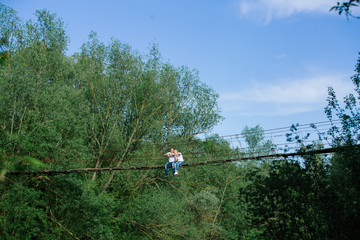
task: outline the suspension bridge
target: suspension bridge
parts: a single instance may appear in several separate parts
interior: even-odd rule
[[[334,148],[329,145],[332,139],[326,138],[319,142],[319,137],[324,136],[326,132],[330,127],[340,123],[340,120],[331,122],[320,122],[312,124],[306,124],[294,126],[292,132],[296,137],[296,141],[288,142],[290,128],[288,127],[265,130],[262,132],[263,137],[261,144],[266,144],[266,149],[262,148],[258,149],[250,149],[246,141],[247,137],[244,133],[231,135],[207,137],[203,140],[196,139],[170,143],[175,148],[188,150],[183,153],[186,162],[181,167],[191,167],[210,164],[216,164],[232,162],[237,162],[249,160],[257,160],[269,158],[284,158],[317,154],[331,154],[342,150],[342,148]],[[167,160],[163,155],[145,156],[133,156],[129,155],[131,166],[124,167],[92,168],[84,167],[75,169],[57,170],[21,171],[7,171],[6,175],[54,175],[59,174],[101,172],[106,171],[110,172],[117,171],[163,169]],[[306,151],[299,151],[300,147],[312,143],[317,143],[322,148]],[[151,143],[145,146],[149,152],[159,147],[158,144]],[[216,144],[219,144],[219,141],[228,146],[227,150],[216,148]],[[144,164],[144,158],[147,159],[145,165],[136,165],[137,163]],[[155,165],[160,162],[164,164],[159,165]],[[206,141],[205,147],[204,151],[204,141]],[[119,148],[115,150],[122,152]],[[199,150],[194,151],[194,149],[203,149]]]

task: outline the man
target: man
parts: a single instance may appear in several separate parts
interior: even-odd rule
[[[169,152],[164,155],[168,157],[168,163],[165,164],[165,177],[169,176],[168,175],[168,167],[171,166],[172,168],[172,173],[174,176],[175,170],[175,165],[174,167],[175,161],[175,155],[174,150],[175,149],[171,148],[170,152]]]

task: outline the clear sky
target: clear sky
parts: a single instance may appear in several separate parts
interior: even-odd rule
[[[70,0],[4,0],[1,2],[17,11],[20,18],[25,20],[34,18],[33,14],[35,10],[46,9],[60,17],[65,22],[67,33],[70,37],[69,54],[78,51],[91,31],[97,32],[100,40],[106,43],[113,37],[129,44],[134,48],[145,54],[153,42],[157,43],[164,60],[176,66],[186,65],[199,71],[201,81],[207,84],[220,94],[219,103],[225,120],[212,131],[221,136],[240,133],[245,126],[253,127],[258,124],[265,129],[270,129],[289,126],[296,123],[303,124],[327,121],[324,111],[326,104],[327,86],[333,86],[340,97],[353,90],[350,77],[354,74],[354,68],[360,52],[360,20],[344,17],[328,10],[339,0]],[[360,7],[354,9],[354,14],[360,15]]]

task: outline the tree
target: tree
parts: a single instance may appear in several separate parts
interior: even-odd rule
[[[0,27],[1,25],[0,32],[0,66],[5,64],[9,57],[11,52],[12,54],[21,43],[21,39],[23,34],[23,28],[21,25],[21,20],[17,17],[17,13],[12,9],[1,3],[0,4]]]
[[[1,35],[4,39],[0,49],[7,55],[0,68],[0,128],[0,238],[15,239],[23,237],[54,239],[58,238],[71,239],[96,238],[100,239],[159,238],[184,238],[199,239],[210,235],[214,238],[220,237],[225,231],[223,227],[226,218],[223,214],[227,199],[235,199],[236,192],[237,168],[207,168],[189,169],[182,180],[164,179],[158,177],[160,170],[122,172],[115,177],[115,172],[92,175],[84,175],[12,177],[6,174],[6,169],[27,170],[45,166],[52,169],[80,167],[121,167],[128,164],[133,166],[137,164],[145,165],[159,160],[158,156],[163,154],[164,148],[176,142],[188,161],[197,161],[196,154],[202,154],[204,158],[215,155],[212,151],[220,152],[231,151],[230,145],[219,137],[202,141],[195,136],[212,128],[221,118],[216,101],[218,97],[215,91],[201,82],[197,71],[184,66],[176,67],[167,62],[163,62],[157,46],[153,44],[145,56],[129,46],[113,38],[107,45],[99,41],[95,32],[91,32],[88,41],[84,43],[80,52],[70,56],[65,55],[68,40],[62,20],[45,10],[35,12],[36,19],[25,23],[19,20],[13,10],[1,4]],[[201,202],[203,197],[211,202],[210,208]],[[206,219],[206,224],[196,220]],[[221,191],[206,191],[217,188]]]
[[[343,150],[337,153],[331,160],[331,164],[330,173],[333,191],[335,196],[334,200],[336,203],[337,208],[333,209],[332,214],[332,220],[341,219],[340,222],[349,224],[342,225],[341,223],[333,225],[339,227],[334,230],[338,238],[347,239],[351,239],[359,234],[360,218],[360,205],[357,200],[360,196],[360,161],[359,157],[360,153],[359,147],[354,146],[360,143],[360,80],[360,57],[355,67],[355,73],[352,77],[352,81],[354,85],[355,94],[349,94],[345,96],[343,105],[341,105],[335,94],[335,90],[331,87],[329,87],[328,105],[325,109],[328,118],[331,122],[337,118],[341,121],[341,127],[334,124],[328,133],[333,139],[332,144],[335,147],[343,146]]]
[[[68,38],[65,32],[63,22],[54,15],[45,10],[35,12],[36,21],[28,21],[26,25],[20,24],[14,25],[12,20],[6,22],[4,29],[14,29],[7,32],[8,39],[7,52],[8,56],[6,65],[0,72],[0,92],[2,93],[0,97],[1,109],[0,129],[1,143],[8,152],[21,155],[28,155],[42,159],[57,159],[61,158],[70,160],[75,155],[79,156],[84,149],[83,135],[86,135],[82,115],[86,110],[83,104],[83,99],[80,91],[69,85],[69,80],[73,75],[71,63],[65,55]],[[12,14],[9,19],[17,19]],[[74,148],[80,147],[81,151]]]
[[[350,8],[357,7],[360,1],[360,0],[348,0],[350,1],[339,3],[341,2],[337,2],[337,5],[332,7],[330,10],[330,11],[334,10],[338,12],[340,16],[343,13],[345,13],[346,17],[353,17],[359,19],[360,19],[360,16],[356,16],[352,15],[351,10]]]
[[[104,165],[118,167],[127,159],[130,153],[141,147],[143,141],[156,141],[167,142],[170,136],[191,137],[210,129],[221,119],[216,101],[218,95],[210,88],[201,83],[198,78],[196,71],[191,71],[185,67],[176,68],[168,63],[163,63],[156,45],[152,46],[148,55],[142,55],[135,51],[128,45],[114,39],[107,46],[98,40],[97,36],[94,32],[89,35],[89,41],[83,45],[81,53],[75,56],[76,81],[72,83],[84,92],[88,102],[90,111],[88,128],[90,133],[89,141],[96,157],[95,167],[99,167]],[[116,173],[112,172],[103,187],[105,191]]]
[[[328,92],[328,104],[326,108],[325,107],[325,112],[329,120],[333,121],[335,117],[341,120],[341,128],[337,127],[334,123],[332,128],[329,130],[329,134],[334,138],[333,142],[334,146],[347,145],[354,145],[360,143],[360,108],[359,104],[360,94],[360,56],[355,67],[355,73],[351,78],[355,88],[354,87],[355,92],[358,96],[351,93],[344,97],[344,103],[345,107],[341,106],[336,96],[335,90],[331,87],[329,87]]]
[[[268,172],[264,174],[263,170],[259,167],[254,169],[247,174],[250,182],[246,187],[242,189],[240,196],[245,195],[245,200],[249,205],[249,211],[248,215],[252,228],[260,230],[262,236],[266,239],[312,239],[327,238],[328,231],[328,227],[326,211],[327,202],[329,199],[328,184],[326,176],[326,165],[323,159],[310,156],[307,159],[303,168],[301,162],[288,160],[274,160],[271,167]]]
[[[265,140],[264,132],[263,128],[258,125],[254,126],[256,127],[250,128],[247,126],[245,126],[241,133],[242,137],[244,138],[247,145],[246,152],[244,152],[250,155],[250,156],[270,154],[273,150],[273,143],[269,140]]]

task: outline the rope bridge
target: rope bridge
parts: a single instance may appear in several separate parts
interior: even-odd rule
[[[204,151],[191,152],[192,150],[183,152],[185,163],[181,167],[191,167],[210,164],[214,164],[271,158],[283,158],[307,155],[317,154],[334,153],[343,149],[344,147],[333,148],[328,141],[332,139],[324,139],[327,141],[321,141],[322,148],[317,150],[302,151],[298,151],[303,144],[316,143],[316,137],[314,135],[318,136],[328,130],[331,126],[340,124],[339,120],[331,122],[327,121],[313,124],[296,125],[296,132],[302,139],[301,141],[287,142],[289,128],[278,128],[263,131],[263,142],[267,142],[271,144],[266,151],[259,150],[259,152],[254,152],[255,150],[247,146],[245,133],[223,136],[208,137],[202,140],[196,139],[189,141],[173,142],[170,146],[176,146],[180,151],[190,146],[194,149],[201,149],[205,142],[208,148]],[[148,157],[144,162],[144,156],[140,155],[134,155],[130,154],[128,157],[132,164],[140,163],[139,166],[124,167],[92,168],[81,167],[76,169],[58,170],[19,171],[9,171],[3,170],[9,175],[50,175],[76,173],[103,172],[138,170],[164,169],[165,157],[161,154],[158,156]],[[149,152],[155,149],[159,149],[160,145],[164,146],[163,144],[153,143],[146,144],[142,147]],[[230,150],[216,149],[218,142],[227,143]],[[116,154],[122,151],[121,149],[109,149],[110,155],[107,157],[116,158],[111,154]],[[303,138],[304,135],[308,136],[311,132],[312,138]],[[162,165],[156,165],[160,162],[164,162]],[[354,146],[359,148],[359,145]],[[146,166],[141,166],[145,163]]]
[[[281,157],[284,158],[296,156],[312,155],[317,154],[333,153],[345,150],[350,147],[338,147],[336,148],[327,148],[300,152],[271,154],[267,155],[257,156],[243,157],[234,159],[216,160],[212,160],[194,163],[186,163],[181,166],[184,167],[191,167],[210,164],[226,163],[231,162],[235,162],[249,160],[257,160],[267,158],[277,158]],[[51,170],[29,171],[9,171],[5,174],[14,175],[55,175],[60,174],[81,173],[85,172],[86,173],[92,172],[115,171],[142,170],[159,169],[164,169],[164,165],[157,165],[153,166],[139,166],[124,168],[86,168],[63,170]],[[357,148],[360,147],[360,145],[353,145]]]

